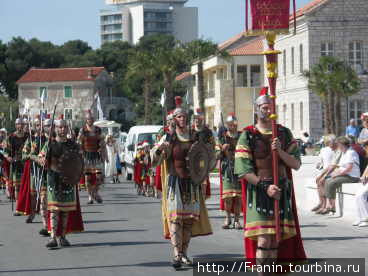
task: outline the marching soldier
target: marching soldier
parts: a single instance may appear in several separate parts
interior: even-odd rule
[[[172,262],[172,266],[177,269],[183,265],[192,266],[192,262],[188,257],[188,249],[191,238],[195,236],[212,234],[212,230],[209,221],[201,185],[209,171],[203,171],[204,178],[198,179],[193,178],[188,168],[190,163],[198,165],[202,160],[188,160],[193,143],[190,136],[190,130],[188,126],[188,116],[185,110],[181,108],[181,97],[175,97],[177,107],[173,113],[174,124],[170,127],[172,131],[169,135],[165,135],[157,146],[153,148],[151,152],[154,165],[163,163],[167,169],[168,176],[161,176],[165,181],[163,184],[163,195],[162,199],[164,226],[168,224],[168,228],[163,229],[171,231],[167,236],[165,232],[165,237],[170,237],[173,248],[174,258]],[[208,160],[203,160],[203,164],[208,169]]]
[[[267,91],[265,87],[256,101],[256,114],[257,120],[256,124],[245,128],[239,139],[236,149],[235,158],[235,174],[243,180],[244,196],[242,200],[245,211],[244,216],[244,231],[246,257],[250,259],[256,259],[257,265],[271,264],[278,259],[287,262],[297,259],[302,260],[306,258],[301,238],[295,201],[291,169],[298,170],[301,165],[299,148],[289,129],[278,124],[278,138],[272,139],[271,98],[267,95]],[[279,186],[274,185],[273,175],[272,154],[273,149],[277,151],[279,166]],[[281,240],[279,244],[276,239],[275,215],[280,216]],[[274,199],[279,200],[280,214],[274,214]]]
[[[103,134],[102,135],[102,130],[98,127],[93,125],[94,121],[94,118],[90,110],[88,110],[86,118],[86,123],[80,131],[78,137],[78,141],[81,146],[83,153],[85,169],[85,183],[89,196],[88,204],[93,204],[94,200],[98,203],[104,202],[98,192],[100,187],[103,183],[104,177],[102,172],[103,166],[105,161],[108,162]]]
[[[218,138],[217,151],[220,156],[221,164],[220,175],[221,179],[220,196],[220,209],[225,210],[226,214],[225,221],[222,227],[224,229],[230,229],[232,221],[231,220],[231,214],[234,214],[234,223],[232,227],[239,230],[243,229],[243,228],[239,221],[242,206],[241,199],[242,194],[241,185],[237,177],[234,172],[235,153],[236,145],[240,136],[240,132],[238,130],[238,123],[234,113],[230,113],[226,120],[227,127],[227,131],[223,131],[221,136]]]
[[[73,228],[70,221],[75,223],[74,230],[82,231],[83,229],[80,212],[79,199],[77,185],[83,170],[83,160],[79,145],[71,139],[67,139],[68,129],[66,121],[61,118],[55,121],[56,131],[56,139],[50,139],[39,155],[39,161],[42,166],[47,166],[47,204],[50,215],[51,238],[45,247],[54,248],[58,247],[58,241],[61,247],[65,247],[70,246],[69,241],[65,238],[69,228]],[[71,215],[75,215],[77,219],[71,219]]]
[[[9,176],[7,182],[9,197],[17,201],[20,188],[22,173],[23,173],[24,163],[22,159],[22,153],[23,147],[28,137],[27,133],[24,132],[24,127],[22,118],[17,118],[15,122],[15,126],[16,130],[8,136],[4,152],[4,156],[9,163]],[[20,213],[15,212],[14,215],[16,216],[20,216]]]

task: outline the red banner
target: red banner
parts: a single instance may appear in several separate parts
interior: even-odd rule
[[[290,0],[250,0],[251,5],[252,25],[251,33],[263,33],[267,31],[274,31],[277,33],[289,33],[290,5]]]

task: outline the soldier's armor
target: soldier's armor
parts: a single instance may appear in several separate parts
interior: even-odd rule
[[[272,136],[271,134],[267,135],[258,133],[255,134],[252,148],[254,157],[255,167],[257,171],[257,175],[263,178],[272,178],[273,174],[272,169],[272,147],[271,149]],[[279,177],[286,177],[286,168],[284,163],[279,159]],[[281,148],[286,151],[286,147],[285,140],[283,137],[283,132],[279,132],[279,139],[281,143]]]
[[[192,130],[191,137],[192,141],[200,141],[200,140],[204,142],[205,143],[213,143],[213,136],[212,132],[208,127],[204,127],[203,129],[199,131],[194,128]]]
[[[100,147],[101,135],[102,132],[100,128],[95,126],[95,131],[93,132],[89,131],[86,126],[81,130],[82,132],[82,147],[83,151],[88,152],[95,152],[99,151]]]
[[[175,137],[176,138],[172,139],[171,148],[171,154],[170,159],[172,159],[168,162],[169,172],[172,176],[173,175],[177,176],[181,178],[190,178],[190,175],[189,170],[187,164],[187,159],[188,153],[193,143],[194,142],[190,140],[186,142],[180,141],[174,134]]]
[[[10,146],[9,144],[10,149],[9,156],[16,160],[16,161],[20,161],[22,158],[22,153],[23,147],[25,143],[28,138],[28,135],[26,134],[25,133],[23,137],[19,137],[14,133],[13,133],[9,136],[9,140]]]
[[[235,160],[235,152],[237,143],[241,133],[240,132],[236,132],[236,135],[232,136],[227,132],[226,132],[225,136],[223,139],[223,144],[228,144],[230,145],[226,153],[224,152],[222,152],[223,156],[222,155],[221,159],[227,158],[231,160]]]

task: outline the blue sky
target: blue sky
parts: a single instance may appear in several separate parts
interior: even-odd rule
[[[104,4],[105,0],[63,0],[59,1],[51,0],[0,0],[0,40],[7,42],[14,36],[20,36],[24,38],[29,39],[34,37],[44,41],[50,41],[56,44],[61,44],[69,40],[78,39],[86,41],[94,48],[98,48],[100,44],[99,33],[99,9],[110,8]],[[199,29],[201,37],[211,39],[216,42],[221,42],[240,32],[244,29],[245,5],[245,0],[189,0],[186,6],[195,6],[199,8]],[[303,6],[311,0],[297,0],[297,7]]]

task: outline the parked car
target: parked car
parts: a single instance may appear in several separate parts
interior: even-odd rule
[[[125,169],[124,171],[126,180],[131,180],[134,172],[134,159],[136,155],[138,143],[142,142],[146,140],[152,145],[154,144],[157,134],[162,127],[163,126],[157,125],[147,125],[143,126],[135,126],[130,129],[127,136],[124,149],[124,157]]]

